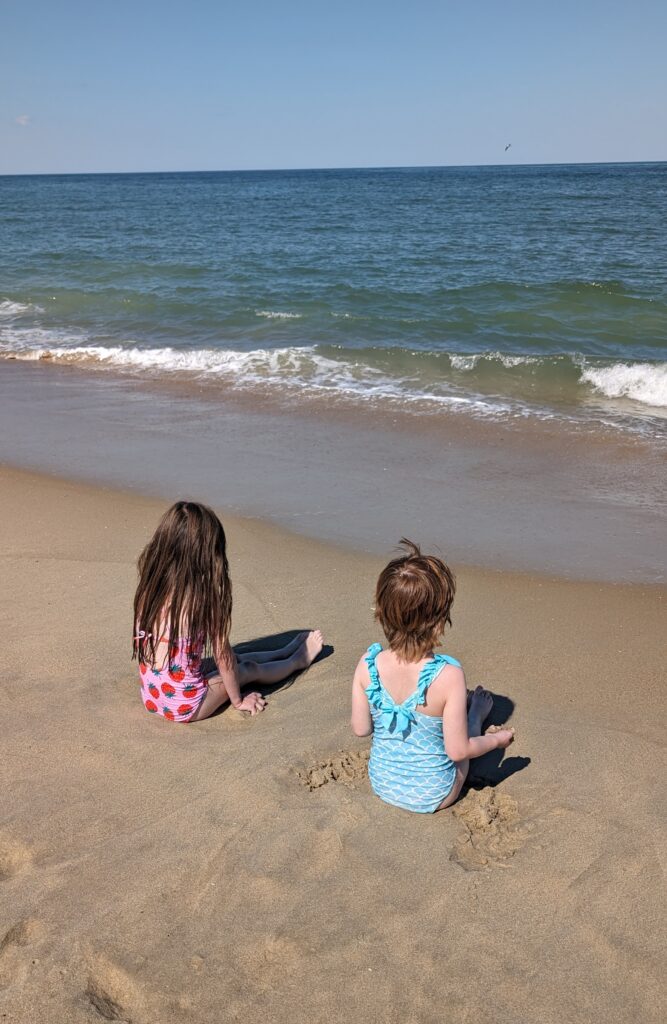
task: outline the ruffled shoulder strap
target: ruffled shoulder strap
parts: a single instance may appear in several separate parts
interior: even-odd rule
[[[382,647],[380,643],[374,643],[369,647],[365,657],[370,679],[370,684],[365,691],[370,702],[378,706],[382,699],[383,693],[376,664],[377,655],[382,651]]]
[[[365,659],[367,664],[374,663],[377,656],[382,650],[382,645],[377,642],[370,645],[366,653]]]
[[[376,658],[383,648],[377,642],[368,649],[365,659],[368,669],[370,682],[365,691],[369,704],[374,707],[379,714],[381,723],[390,733],[400,735],[405,739],[409,732],[414,718],[414,696],[401,704],[396,704],[392,697],[382,686],[376,664]]]
[[[376,659],[382,648],[379,643],[375,643],[369,648],[365,658],[369,673],[370,682],[365,692],[369,702],[379,713],[382,724],[391,733],[400,733],[404,738],[409,731],[413,715],[409,709],[405,709],[403,705],[397,705],[381,684],[376,664]]]
[[[417,698],[416,704],[424,704],[427,690],[432,683],[446,665],[451,665],[461,668],[460,662],[456,659],[450,656],[442,654],[436,654],[422,669],[419,677],[416,694]]]

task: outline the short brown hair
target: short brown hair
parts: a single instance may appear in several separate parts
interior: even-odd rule
[[[375,617],[382,627],[390,647],[403,661],[417,661],[438,643],[447,624],[451,624],[451,611],[456,587],[454,575],[447,565],[435,555],[422,555],[420,547],[403,537],[399,544],[407,553],[391,561],[381,573],[377,583]]]

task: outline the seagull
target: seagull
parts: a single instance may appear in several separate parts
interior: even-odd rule
[[[507,152],[511,146],[512,144],[510,143],[505,146],[505,150],[503,151]]]

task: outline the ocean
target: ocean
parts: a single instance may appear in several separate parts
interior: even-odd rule
[[[667,436],[667,164],[19,177],[0,177],[0,462],[163,496],[204,500],[225,511],[255,516],[346,547],[388,553],[403,534],[441,551],[455,563],[590,579],[661,583],[667,578],[665,455]]]
[[[253,393],[398,411],[425,417],[453,415],[504,424],[544,419],[574,431],[621,432],[664,441],[667,411],[667,164],[638,164],[0,177],[0,359],[65,363],[149,381],[191,381],[215,394]]]

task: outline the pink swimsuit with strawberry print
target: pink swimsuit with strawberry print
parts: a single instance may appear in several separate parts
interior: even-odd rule
[[[201,661],[203,641],[196,644],[189,638],[181,638],[170,647],[168,657],[161,668],[153,668],[141,662],[139,668],[141,682],[140,690],[145,709],[154,714],[158,714],[171,721],[188,722],[197,711],[208,690],[208,684],[202,672]]]

